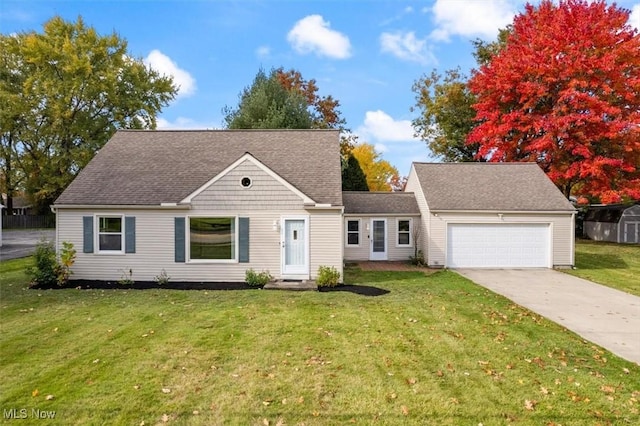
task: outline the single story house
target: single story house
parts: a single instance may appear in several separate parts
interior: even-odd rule
[[[595,241],[606,241],[620,243],[640,243],[640,202],[634,203],[615,204],[605,205],[593,205],[589,207],[585,215],[584,222],[584,232],[587,237]]]
[[[430,267],[548,267],[573,265],[573,208],[536,164],[413,164],[404,193],[342,192],[338,130],[276,130],[164,131],[119,130],[54,203],[58,250],[64,240],[73,243],[77,250],[73,279],[117,280],[130,273],[135,281],[149,281],[164,271],[175,281],[244,281],[246,269],[267,270],[276,278],[287,280],[315,279],[319,266],[333,266],[342,274],[344,260],[405,260],[421,249]]]

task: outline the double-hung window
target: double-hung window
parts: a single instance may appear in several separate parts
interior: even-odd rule
[[[397,246],[411,246],[411,219],[398,219],[397,224],[398,233],[397,242]]]
[[[236,221],[236,217],[191,217],[189,220],[189,259],[197,261],[203,260],[222,261],[233,261],[237,259]]]
[[[360,220],[347,220],[347,246],[355,246],[359,245],[360,227]]]
[[[122,216],[98,216],[98,252],[123,252],[123,220]]]

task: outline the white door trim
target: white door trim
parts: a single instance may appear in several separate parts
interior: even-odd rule
[[[282,216],[280,221],[281,225],[281,277],[284,279],[305,280],[309,279],[309,215],[293,215],[291,216]],[[302,265],[286,266],[286,252],[287,248],[286,239],[286,221],[298,221],[302,220],[304,224],[303,237],[304,235],[304,251],[303,258],[304,264]]]
[[[373,261],[383,261],[388,259],[388,233],[387,218],[371,218],[370,225],[369,237],[370,243],[369,258]],[[384,240],[384,252],[374,252],[374,222],[382,222],[384,225],[384,230],[383,234]]]

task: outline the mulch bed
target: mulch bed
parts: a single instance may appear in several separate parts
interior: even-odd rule
[[[70,289],[89,290],[93,289],[104,290],[139,290],[158,289],[181,290],[209,290],[213,291],[236,290],[256,290],[261,288],[250,286],[243,282],[175,282],[171,281],[166,284],[159,284],[153,281],[137,281],[131,284],[122,284],[112,281],[90,280],[71,280],[64,286],[55,286],[49,287],[37,286],[29,287],[33,289]],[[326,287],[321,287],[317,290],[321,292],[348,292],[365,296],[380,296],[388,293],[390,291],[370,286],[356,285],[341,285],[332,288]]]
[[[260,288],[250,286],[243,282],[185,282],[171,281],[166,284],[159,284],[153,281],[137,281],[131,284],[122,284],[112,281],[90,280],[71,280],[64,286],[47,287],[50,289],[68,289],[72,288],[79,289],[132,290],[162,289],[181,290],[254,290]],[[34,289],[46,289],[43,287],[35,286]]]

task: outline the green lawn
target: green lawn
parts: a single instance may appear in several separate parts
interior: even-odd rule
[[[633,294],[640,296],[640,245],[632,245],[597,242],[586,240],[576,240],[576,269],[564,271],[571,274]]]
[[[389,290],[384,296],[370,297],[347,292],[219,291],[127,290],[25,290],[24,261],[0,262],[0,406],[4,409],[55,411],[58,424],[158,424],[323,425],[327,424],[546,425],[638,424],[640,420],[640,366],[621,359],[447,270],[427,276],[419,272],[381,273],[347,269],[347,281]]]

